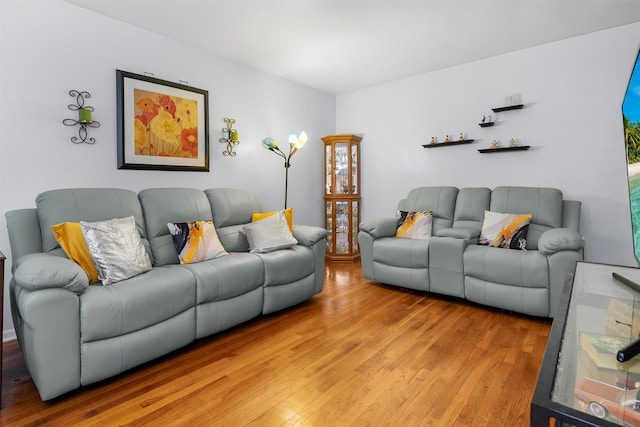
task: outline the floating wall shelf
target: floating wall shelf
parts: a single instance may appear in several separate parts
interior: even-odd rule
[[[492,111],[495,113],[511,110],[521,109],[525,106],[523,104],[520,104],[511,106],[504,107],[492,108]]]
[[[432,144],[430,143],[421,145],[425,148],[431,148],[447,146],[459,145],[472,143],[475,140],[471,139],[464,139],[466,140],[461,140],[446,142]]]
[[[497,152],[514,151],[520,151],[527,150],[531,147],[528,145],[524,145],[526,146],[503,147],[495,148],[479,149],[478,151],[481,153],[493,153]]]
[[[484,123],[479,123],[479,126],[484,127],[482,128],[486,127],[490,127],[495,125],[495,122],[482,122]]]

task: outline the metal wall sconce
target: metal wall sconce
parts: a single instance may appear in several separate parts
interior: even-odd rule
[[[87,138],[87,127],[97,128],[100,127],[100,123],[92,119],[92,113],[95,109],[91,106],[85,106],[85,99],[90,98],[90,93],[86,91],[82,91],[70,90],[69,95],[76,98],[76,104],[69,104],[68,106],[69,110],[76,111],[78,112],[78,119],[63,119],[63,125],[70,126],[80,125],[78,132],[78,136],[71,137],[71,141],[76,144],[82,143],[93,144],[95,143],[95,138]]]
[[[234,146],[240,143],[238,133],[238,131],[232,127],[235,124],[236,120],[232,118],[224,118],[223,120],[225,123],[225,128],[222,128],[222,133],[223,137],[219,139],[220,143],[228,144],[226,148],[223,152],[224,156],[236,156],[237,152],[232,151]]]

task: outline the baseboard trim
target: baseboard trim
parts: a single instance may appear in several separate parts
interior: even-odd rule
[[[16,334],[15,329],[9,329],[11,330],[7,330],[3,331],[2,343],[3,342],[4,343],[12,341],[15,341],[17,338]]]

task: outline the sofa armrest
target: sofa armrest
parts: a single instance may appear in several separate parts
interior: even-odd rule
[[[470,240],[479,238],[480,232],[481,231],[473,229],[467,228],[446,228],[448,229],[443,229],[437,232],[436,235],[438,237],[447,237],[459,239],[466,239]]]
[[[80,266],[67,258],[50,254],[42,253],[34,253],[20,257],[16,262],[16,268],[13,277],[17,285],[22,287],[30,291],[35,291],[50,288],[58,288],[65,289],[78,294],[82,293],[89,285],[88,276]]]
[[[567,228],[558,228],[545,231],[540,237],[538,243],[538,249],[541,254],[548,256],[558,252],[567,250],[574,251],[578,251],[584,248],[584,238],[577,232]]]
[[[29,253],[43,253],[42,242],[42,238],[39,219],[37,209],[32,208],[8,211],[5,215],[10,247],[12,262],[11,268],[12,273],[16,267],[15,260]]]
[[[309,247],[312,246],[322,239],[326,238],[329,232],[325,229],[320,227],[305,225],[294,225],[294,230],[293,235],[300,245]]]
[[[377,218],[366,221],[360,224],[360,230],[370,235],[375,239],[383,237],[394,237],[396,234],[398,226],[398,220],[394,218]]]

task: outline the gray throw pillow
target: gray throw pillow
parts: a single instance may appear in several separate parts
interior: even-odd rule
[[[129,278],[150,270],[152,268],[150,260],[138,233],[134,218],[130,216],[125,218],[94,222],[80,222],[81,228],[91,255],[95,263],[98,272],[98,276],[103,285],[109,285]]]
[[[251,253],[264,253],[291,247],[299,243],[293,236],[283,211],[279,211],[274,214],[266,218],[242,226],[242,231],[246,234]]]

